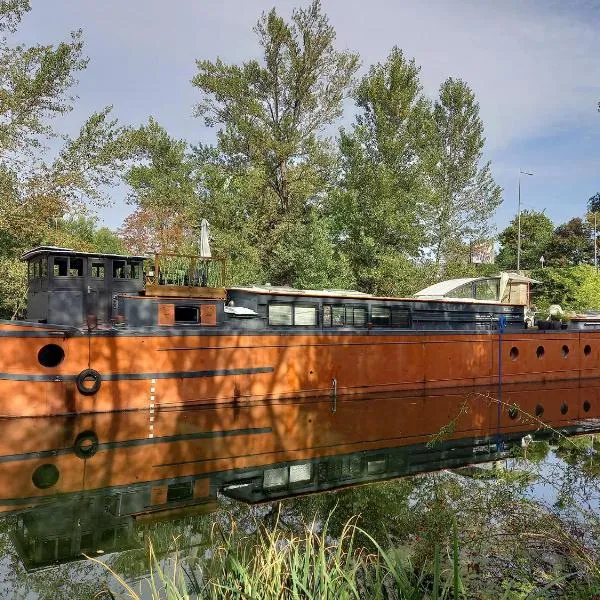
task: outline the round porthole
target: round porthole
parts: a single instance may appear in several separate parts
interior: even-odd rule
[[[563,345],[561,351],[562,356],[563,358],[567,358],[569,354],[569,348],[567,345]]]
[[[63,348],[55,344],[46,344],[38,351],[38,361],[42,366],[50,368],[58,366],[64,359],[65,355]]]
[[[566,414],[568,411],[568,405],[565,403],[563,403],[560,408],[560,411],[562,415],[566,415]]]
[[[544,409],[542,405],[540,404],[538,404],[535,409],[535,413],[536,417],[540,417],[543,415],[544,411]]]
[[[584,412],[589,412],[591,406],[590,402],[586,400],[583,404],[583,408]]]
[[[78,435],[74,443],[74,452],[77,457],[84,459],[91,458],[98,451],[98,438],[95,432],[91,431],[84,431]]]
[[[519,412],[516,406],[515,407],[514,405],[509,408],[508,413],[510,419],[515,420],[518,416]]]
[[[591,350],[592,350],[590,345],[588,344],[589,345],[585,345],[584,350],[584,354],[585,356],[589,356],[591,354]]]
[[[519,351],[517,347],[511,347],[509,355],[511,360],[515,361],[518,357],[519,355]]]
[[[538,359],[541,359],[544,355],[545,351],[544,346],[541,346],[541,345],[537,347],[536,351],[536,355]]]
[[[56,466],[52,464],[45,464],[38,467],[34,472],[32,476],[32,481],[35,486],[40,489],[46,489],[55,485],[59,478],[59,472]]]

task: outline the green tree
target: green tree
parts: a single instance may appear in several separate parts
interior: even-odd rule
[[[554,224],[543,211],[522,210],[521,215],[521,267],[525,269],[534,269],[540,266],[540,258],[546,255],[548,246],[554,233]],[[500,233],[499,238],[501,248],[496,261],[500,268],[506,270],[515,270],[517,262],[518,226],[518,217],[514,217],[509,226]]]
[[[577,217],[572,219],[566,223],[559,225],[554,232],[546,250],[545,257],[548,266],[571,266],[593,262],[594,255],[593,236],[592,229],[586,220]]]
[[[110,116],[110,107],[92,114],[75,137],[63,136],[63,145],[51,160],[45,143],[58,136],[52,120],[71,110],[73,100],[71,93],[76,74],[87,66],[87,59],[83,55],[83,42],[80,30],[72,33],[70,39],[55,45],[28,45],[12,43],[11,36],[15,33],[22,18],[31,9],[28,0],[0,1],[0,258],[3,262],[3,272],[8,274],[0,293],[2,297],[1,315],[9,318],[18,313],[23,301],[25,285],[17,282],[23,271],[17,257],[26,248],[52,240],[57,243],[58,222],[66,215],[83,214],[87,201],[98,203],[106,200],[107,186],[116,182],[127,153],[122,130]]]
[[[600,310],[600,275],[592,265],[583,264],[573,267],[551,268],[538,269],[532,273],[533,277],[542,283],[533,287],[533,300],[537,307],[543,310],[552,304],[559,304],[564,310],[582,312],[588,310]]]
[[[327,227],[320,220],[323,198],[331,185],[335,157],[324,131],[342,114],[342,102],[358,65],[357,55],[334,49],[335,31],[322,11],[319,0],[315,0],[309,7],[293,10],[290,22],[286,22],[273,10],[262,16],[255,28],[262,54],[262,61],[252,60],[240,65],[228,65],[219,59],[215,63],[205,60],[197,62],[198,71],[192,82],[203,93],[196,112],[210,126],[218,126],[218,152],[213,165],[224,173],[215,179],[224,179],[227,196],[241,189],[252,194],[228,198],[225,207],[233,211],[231,219],[221,218],[222,225],[238,218],[240,212],[252,223],[247,244],[258,248],[260,269],[272,284],[299,284],[308,270],[306,261],[329,245],[326,254],[335,254]],[[216,191],[205,189],[208,202],[203,202],[200,213],[210,219],[214,199],[222,199],[224,192],[222,187]],[[313,283],[322,285],[340,269],[331,272],[313,273]],[[248,176],[251,185],[241,184],[241,178]],[[284,254],[286,259],[273,259]]]
[[[483,123],[479,115],[479,106],[472,91],[464,81],[449,78],[441,86],[439,99],[433,107],[433,134],[428,168],[432,192],[428,209],[423,215],[433,257],[437,265],[451,257],[465,242],[482,240],[489,236],[490,230],[489,226],[490,218],[501,202],[501,189],[493,180],[490,161],[482,165],[483,151],[485,140]]]
[[[420,250],[426,244],[421,220],[428,192],[424,184],[422,155],[425,149],[429,114],[429,103],[423,96],[419,78],[419,69],[413,60],[407,60],[400,49],[393,48],[385,63],[372,66],[360,82],[355,93],[356,105],[359,111],[351,131],[341,131],[340,142],[341,161],[339,187],[330,197],[329,209],[334,218],[336,236],[350,263],[355,281],[361,290],[384,294],[415,292],[414,278],[418,278]]]

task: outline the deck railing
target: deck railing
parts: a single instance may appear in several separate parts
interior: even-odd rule
[[[157,286],[197,287],[208,288],[221,288],[225,286],[226,263],[224,258],[214,257],[202,257],[190,255],[180,255],[168,253],[155,254],[154,263],[154,268],[147,271],[146,278],[146,285]]]

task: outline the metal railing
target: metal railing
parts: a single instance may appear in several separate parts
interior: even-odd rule
[[[202,257],[190,255],[180,255],[168,253],[155,254],[153,267],[146,272],[146,284],[155,285],[167,285],[183,287],[198,287],[221,288],[225,286],[226,266],[225,258],[213,257]]]

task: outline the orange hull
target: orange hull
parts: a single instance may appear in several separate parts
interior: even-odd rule
[[[303,397],[330,397],[335,386],[337,397],[388,392],[420,392],[468,386],[497,386],[500,372],[502,383],[565,381],[582,381],[600,376],[600,333],[556,332],[505,333],[500,343],[498,334],[455,333],[343,334],[222,334],[182,335],[174,331],[150,335],[107,332],[71,335],[42,326],[0,325],[0,416],[42,416],[130,410],[144,410],[227,403],[239,404]],[[103,382],[95,395],[82,395],[74,382],[77,374],[90,367],[100,373]],[[56,344],[64,350],[65,358],[57,367],[44,367],[37,360],[38,351],[48,344]]]

